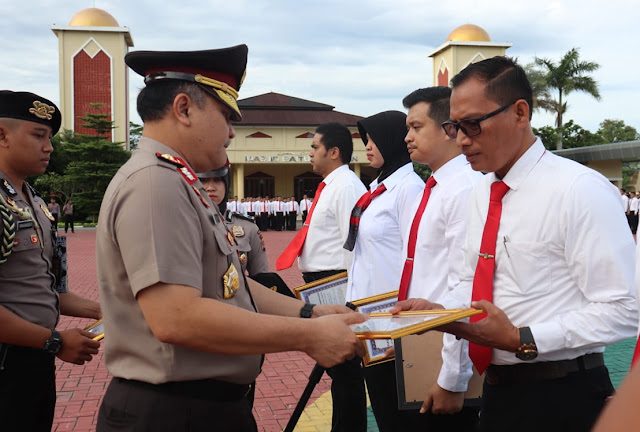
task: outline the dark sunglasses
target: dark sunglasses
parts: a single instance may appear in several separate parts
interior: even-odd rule
[[[452,120],[448,120],[442,123],[442,127],[448,136],[454,140],[457,136],[458,130],[462,130],[467,137],[473,137],[479,135],[481,132],[481,128],[480,123],[485,120],[494,116],[500,113],[518,101],[516,100],[493,111],[481,117],[473,119],[464,119],[458,122]]]

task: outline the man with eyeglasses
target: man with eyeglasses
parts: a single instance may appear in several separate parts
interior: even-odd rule
[[[446,133],[455,140],[473,169],[488,173],[472,191],[464,261],[459,284],[451,289],[442,303],[449,307],[475,306],[485,313],[472,318],[470,323],[454,323],[445,330],[469,341],[469,355],[479,372],[486,371],[480,419],[480,431],[589,431],[613,389],[602,355],[605,346],[636,335],[637,307],[633,288],[634,241],[626,226],[616,190],[606,178],[591,169],[548,152],[531,128],[532,91],[524,70],[510,58],[496,57],[470,65],[453,78],[450,119],[442,124]],[[424,301],[410,300],[401,309],[439,307]]]

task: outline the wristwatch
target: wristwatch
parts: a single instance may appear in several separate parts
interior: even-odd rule
[[[313,309],[315,305],[316,304],[307,303],[301,308],[300,313],[300,317],[303,318],[311,318],[313,313]]]
[[[52,328],[51,333],[51,337],[45,342],[44,346],[44,350],[52,354],[58,353],[62,347],[62,340],[59,332]]]
[[[530,327],[519,327],[520,339],[520,345],[515,354],[518,359],[525,361],[530,361],[534,359],[538,356],[538,350],[532,333]]]

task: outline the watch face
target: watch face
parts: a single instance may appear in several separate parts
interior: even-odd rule
[[[50,353],[55,354],[59,352],[62,346],[62,342],[59,336],[60,335],[53,334],[50,338],[45,344],[45,348],[44,346],[45,351],[49,352]]]
[[[516,357],[524,361],[529,361],[534,359],[538,356],[538,352],[534,350],[523,350],[516,353]]]

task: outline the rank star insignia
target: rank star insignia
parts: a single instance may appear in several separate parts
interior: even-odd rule
[[[3,182],[4,189],[6,190],[8,194],[12,195],[16,195],[17,193],[16,191],[10,183],[5,179]]]
[[[236,238],[244,236],[245,234],[244,228],[241,226],[233,226],[232,228],[232,232],[234,236]]]
[[[233,264],[230,264],[228,269],[223,276],[224,294],[223,292],[224,299],[229,299],[234,297],[236,292],[239,288],[239,274],[237,270]]]
[[[40,207],[43,212],[48,219],[52,222],[56,221],[55,220],[55,219],[48,209],[44,204],[40,204]]]

